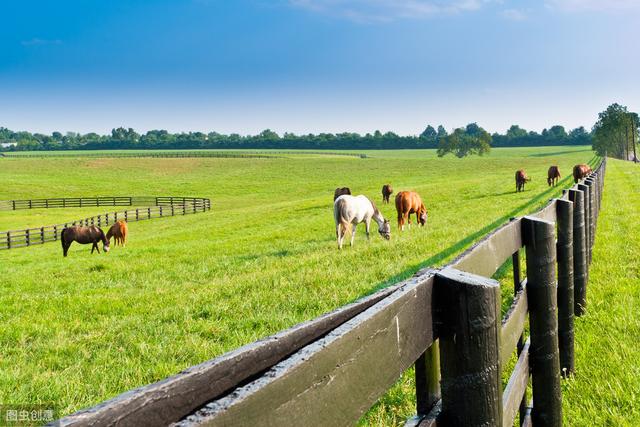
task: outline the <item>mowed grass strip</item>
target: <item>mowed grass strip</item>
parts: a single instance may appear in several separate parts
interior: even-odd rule
[[[89,255],[90,246],[72,245],[68,259],[63,258],[58,243],[0,253],[0,402],[56,404],[61,416],[94,404],[132,388],[162,379],[187,367],[336,308],[408,276],[423,266],[441,265],[512,216],[533,212],[570,185],[571,166],[594,158],[589,148],[546,147],[531,149],[496,149],[487,158],[436,158],[434,151],[422,150],[366,152],[372,158],[201,159],[0,159],[0,181],[5,183],[0,199],[106,195],[191,195],[212,199],[212,212],[131,223],[128,247],[114,249],[107,255]],[[374,232],[369,243],[360,225],[354,247],[337,251],[332,213],[333,188],[346,185],[356,194],[367,194],[395,224],[395,207],[381,204],[380,187],[390,182],[396,190],[418,190],[429,208],[429,225],[399,233],[394,227],[391,241],[384,241]],[[372,414],[386,413],[389,406],[399,423],[414,411],[410,386],[392,390]],[[63,209],[42,210],[43,226],[75,218]],[[565,177],[558,188],[547,188],[546,173],[550,164],[558,164]],[[523,167],[533,179],[524,193],[515,193],[514,172]],[[17,220],[0,215],[0,231]]]
[[[599,219],[587,293],[587,314],[575,320],[576,348],[576,375],[571,379],[563,382],[563,406],[564,424],[572,426],[640,426],[640,265],[637,260],[640,253],[640,234],[638,230],[640,206],[640,167],[632,163],[609,159],[601,213]]]

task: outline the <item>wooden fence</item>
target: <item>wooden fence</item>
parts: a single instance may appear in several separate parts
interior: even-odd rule
[[[20,153],[0,153],[0,156],[8,158],[76,158],[80,157],[97,158],[256,158],[265,159],[282,158],[277,155],[304,155],[341,156],[364,158],[368,157],[366,154],[360,153],[317,151],[279,151],[275,150],[267,151],[223,152],[217,151],[158,151],[151,149],[147,151],[138,151],[134,152],[118,151],[94,152],[89,150],[80,152],[78,151],[70,153],[62,151],[22,154]]]
[[[160,197],[120,196],[118,197],[59,198],[14,200],[0,201],[0,210],[11,210],[57,208],[71,208],[111,206],[138,206],[134,209],[109,212],[86,218],[70,221],[60,224],[17,230],[12,230],[0,232],[0,250],[26,247],[59,240],[61,231],[66,227],[78,225],[87,225],[107,226],[119,220],[137,221],[179,215],[193,214],[210,210],[211,206],[210,199],[191,197]]]
[[[595,172],[535,214],[515,219],[493,232],[444,268],[420,271],[410,279],[320,317],[188,369],[165,380],[124,393],[109,401],[58,420],[61,425],[132,426],[174,425],[179,426],[333,426],[354,425],[409,367],[415,364],[417,416],[407,421],[406,426],[512,426],[519,414],[520,425],[560,426],[562,421],[561,377],[574,373],[574,316],[585,312],[589,265],[607,165],[604,160]],[[500,283],[490,278],[507,260],[512,259],[516,295],[506,315],[502,319]],[[501,384],[504,367],[515,352],[518,359],[505,389]],[[525,392],[531,378],[534,406]],[[521,259],[525,260],[527,277],[523,277]],[[528,318],[530,334],[525,338],[525,323]]]

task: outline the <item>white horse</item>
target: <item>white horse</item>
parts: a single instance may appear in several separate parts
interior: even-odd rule
[[[384,219],[381,213],[371,201],[364,195],[355,196],[349,195],[342,195],[335,200],[334,205],[334,217],[336,225],[336,233],[339,249],[341,249],[346,232],[351,230],[351,246],[353,246],[357,224],[364,222],[366,227],[366,231],[367,239],[369,239],[369,234],[371,219],[375,220],[378,225],[378,231],[381,236],[388,240],[390,239],[390,225],[388,220]]]

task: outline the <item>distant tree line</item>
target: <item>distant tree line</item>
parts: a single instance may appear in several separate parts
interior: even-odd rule
[[[475,124],[470,124],[465,128],[455,129],[450,135],[441,124],[436,128],[430,125],[418,136],[400,136],[392,132],[384,133],[377,131],[363,135],[349,132],[296,135],[292,133],[278,134],[268,129],[256,135],[244,136],[237,134],[226,135],[215,132],[170,133],[165,130],[151,130],[141,135],[131,128],[114,128],[109,135],[52,132],[50,135],[23,131],[13,131],[0,126],[0,150],[10,151],[68,150],[129,149],[392,149],[437,148],[441,145],[457,155],[464,151],[470,150],[479,154],[485,153],[485,143],[493,147],[522,147],[556,145],[591,145],[591,134],[583,128],[577,128],[567,133],[562,126],[554,126],[540,134],[532,131],[527,131],[514,124],[504,135],[496,133],[491,135]],[[480,138],[483,142],[477,146],[474,138]]]

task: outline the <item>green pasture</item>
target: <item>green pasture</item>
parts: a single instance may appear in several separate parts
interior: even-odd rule
[[[489,157],[437,158],[433,150],[365,151],[368,159],[307,154],[265,159],[179,158],[0,158],[0,199],[121,195],[205,196],[213,200],[211,212],[131,223],[128,247],[114,249],[108,254],[90,255],[90,246],[72,245],[68,259],[63,257],[59,243],[0,252],[0,402],[55,404],[61,416],[97,403],[129,389],[155,381],[230,350],[336,308],[413,274],[420,267],[443,264],[509,218],[535,211],[573,182],[569,174],[574,164],[594,160],[590,147],[544,147],[525,149],[494,149]],[[332,213],[333,188],[348,185],[355,194],[367,194],[395,224],[395,207],[381,204],[380,187],[390,182],[396,190],[418,190],[430,211],[427,227],[398,232],[394,224],[391,241],[384,241],[374,232],[368,243],[360,225],[354,246],[337,251]],[[114,210],[110,207],[0,212],[0,231],[53,224]],[[363,424],[400,424],[414,412],[410,372],[362,419]],[[607,305],[607,293],[593,290],[610,286],[610,294],[618,292],[612,283],[596,286],[599,263],[608,254],[597,245],[589,298],[595,315],[599,303]],[[610,227],[611,240],[623,238],[618,225],[605,214],[626,207],[612,199],[613,178],[609,175],[600,232]],[[585,360],[585,327],[597,328],[590,315],[578,322],[578,374],[595,369]],[[573,392],[584,398],[579,375],[574,382],[565,383],[567,414],[580,412],[571,402]],[[514,172],[523,167],[533,179],[522,193],[515,193]],[[563,178],[558,188],[548,188],[545,173],[551,164],[559,165]],[[611,162],[610,175],[622,174],[623,167]]]

